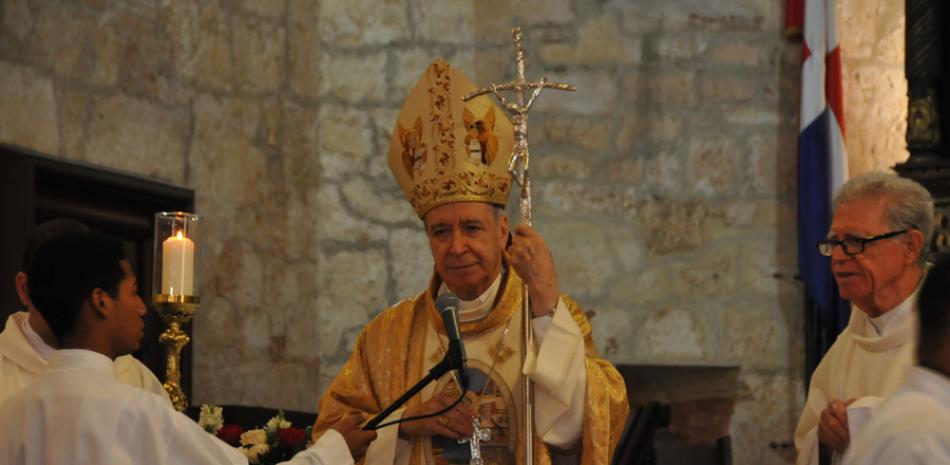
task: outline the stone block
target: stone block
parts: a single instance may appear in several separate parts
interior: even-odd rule
[[[573,92],[550,90],[544,91],[535,102],[533,108],[535,112],[556,113],[573,113],[589,115],[600,115],[609,114],[617,109],[617,102],[620,91],[618,79],[615,73],[592,71],[586,71],[573,68],[567,72],[552,72],[545,74],[550,82],[563,82],[577,86],[577,90]],[[534,75],[533,79],[539,79],[540,75]]]
[[[583,180],[591,178],[592,163],[590,158],[584,155],[553,153],[549,154],[544,153],[539,156],[532,156],[531,171],[532,176],[536,176],[540,179],[546,180],[552,178]]]
[[[478,20],[473,22],[473,27],[476,41],[498,45],[505,44],[513,51],[511,31],[513,27],[518,26],[528,29],[536,25],[567,25],[576,19],[571,0],[487,0],[474,3],[474,16]],[[528,37],[523,36],[525,46],[529,51],[538,44],[527,41]]]
[[[371,316],[386,306],[385,292],[388,275],[385,255],[379,249],[365,249],[358,251],[342,251],[328,256],[321,261],[318,279],[320,293],[317,303],[320,315],[316,322],[319,328],[320,354],[336,354],[340,351],[345,331],[358,330],[371,320]]]
[[[278,19],[284,16],[286,13],[287,2],[280,0],[242,0],[242,8],[247,11],[267,18]]]
[[[157,105],[148,101],[120,95],[93,99],[90,110],[88,125],[83,152],[86,160],[97,164],[125,170],[181,184],[185,182],[185,157],[189,126],[189,118],[186,112]]]
[[[772,39],[772,35],[746,35],[729,36],[730,40],[711,45],[707,56],[713,61],[720,64],[736,65],[753,67],[768,64],[774,52],[773,48],[767,45]]]
[[[739,253],[738,246],[730,244],[708,246],[699,256],[674,268],[672,276],[675,288],[683,295],[710,297],[722,297],[727,298],[734,295],[738,287],[738,261]]]
[[[704,330],[705,323],[702,315],[681,308],[669,307],[663,307],[648,314],[647,318],[643,321],[639,339],[636,344],[639,353],[646,354],[647,359],[653,360],[657,363],[676,363],[695,362],[709,359],[713,354],[713,350]]]
[[[73,8],[59,8],[52,5],[46,5],[38,10],[35,17],[35,32],[30,46],[33,50],[30,54],[31,61],[44,68],[52,69],[53,73],[59,76],[82,79],[88,78],[94,67],[94,58],[92,50],[92,38],[95,33],[96,21],[91,15]]]
[[[34,19],[29,4],[29,0],[9,0],[4,3],[0,17],[0,35],[4,36],[8,36],[21,43],[26,42],[31,34],[34,24]]]
[[[754,192],[785,197],[793,196],[797,189],[797,141],[791,140],[796,134],[791,131],[785,133],[769,132],[761,131],[750,137],[747,141],[748,147],[751,188]]]
[[[636,209],[647,247],[653,254],[662,255],[699,249],[705,247],[714,230],[720,227],[725,215],[717,205],[698,199],[678,199],[659,197],[648,197],[640,202]]]
[[[604,260],[613,253],[606,242],[606,238],[602,230],[591,223],[578,221],[552,221],[538,227],[538,231],[545,239],[554,258],[557,271],[558,283],[562,291],[578,299],[583,299],[604,294],[607,290],[607,283],[617,271],[617,266],[609,260]]]
[[[876,2],[868,0],[845,0],[836,3],[836,15],[838,19],[837,23],[840,27],[837,36],[844,58],[871,58],[877,41],[876,32],[877,19],[881,16],[884,7],[882,2]]]
[[[320,94],[321,70],[321,60],[322,54],[320,30],[312,22],[302,18],[306,18],[305,12],[296,12],[296,9],[292,9],[298,16],[292,16],[287,20],[288,48],[288,58],[287,63],[288,71],[288,83],[292,92],[298,95],[311,98],[318,98]],[[292,2],[291,5],[295,5],[299,2]]]
[[[643,179],[644,163],[642,159],[616,159],[601,163],[598,167],[597,172],[601,174],[600,179],[613,183],[625,183],[635,185],[641,185]]]
[[[552,209],[556,212],[586,213],[597,214],[609,213],[618,218],[628,218],[632,216],[638,201],[637,194],[635,186],[619,186],[589,185],[566,181],[548,181],[534,187],[535,191],[538,195],[538,207]]]
[[[632,307],[636,307],[646,304],[656,304],[665,302],[677,295],[678,291],[673,288],[672,271],[669,265],[654,264],[650,263],[639,266],[639,271],[625,272],[619,275],[617,280],[613,281],[610,287],[609,299],[612,304]],[[610,330],[615,334],[623,337],[623,333],[618,333],[614,330]]]
[[[338,186],[331,184],[321,185],[318,194],[309,193],[307,196],[308,204],[313,205],[319,213],[321,218],[317,223],[314,233],[320,240],[329,240],[355,243],[364,245],[370,242],[387,240],[388,235],[387,230],[382,226],[369,222],[344,204]],[[316,253],[316,249],[309,252]]]
[[[386,73],[386,52],[354,53],[331,53],[324,50],[321,60],[321,69],[332,70],[332,72],[324,74],[320,82],[320,91],[322,97],[335,97],[350,103],[355,103],[363,101],[383,101],[387,98]]]
[[[434,264],[427,237],[420,221],[418,228],[398,228],[390,231],[388,240],[394,273],[396,299],[403,299],[413,297],[426,289],[434,269]]]
[[[654,39],[648,46],[646,54],[649,60],[667,64],[674,62],[682,62],[703,58],[710,44],[709,34],[698,32],[691,32],[689,33],[683,33],[659,36]]]
[[[414,39],[428,42],[462,44],[470,44],[474,42],[474,24],[476,20],[474,13],[475,8],[473,2],[466,0],[446,0],[439,3],[437,7],[429,2],[422,0],[408,0],[409,9],[414,30]]]
[[[604,232],[609,253],[602,257],[594,257],[603,260],[610,260],[615,262],[620,273],[629,273],[642,269],[646,254],[642,238],[638,235],[633,221],[621,221],[618,217],[601,226]]]
[[[692,188],[698,193],[705,195],[723,195],[731,193],[737,185],[744,182],[744,177],[739,168],[742,164],[744,156],[731,138],[722,136],[711,139],[698,139],[690,142],[688,167],[689,177],[692,181]]]
[[[644,99],[652,103],[667,106],[674,106],[693,107],[697,102],[697,93],[695,79],[695,72],[679,70],[656,70],[646,75],[642,78]]]
[[[762,86],[760,79],[746,79],[731,72],[727,73],[717,74],[710,72],[702,77],[701,84],[702,100],[704,104],[710,104],[722,102],[745,102],[754,98],[757,94],[758,88]]]
[[[175,70],[176,54],[184,52],[178,37],[171,35],[182,31],[187,24],[172,23],[177,20],[184,20],[189,17],[184,13],[185,9],[175,10],[173,4],[160,7],[155,17],[144,17],[133,12],[123,12],[116,15],[112,21],[120,42],[121,52],[121,87],[130,93],[148,98],[155,98],[164,103],[183,105],[189,105],[193,97],[193,88]],[[170,11],[176,11],[182,14],[174,15]]]
[[[336,179],[345,174],[358,172],[374,157],[378,158],[375,148],[369,116],[363,111],[339,105],[322,104],[319,111],[318,136],[321,168],[325,179]]]
[[[620,306],[616,308],[600,308],[596,310],[596,316],[590,319],[592,330],[592,336],[601,356],[610,360],[614,363],[632,363],[634,350],[630,346],[630,341],[634,340],[634,335],[639,333],[639,321],[636,317],[641,315],[634,315],[630,308]],[[585,310],[592,310],[592,308],[585,308]]]
[[[206,258],[210,264],[206,277],[201,277],[204,281],[209,283],[214,294],[221,296],[236,305],[248,308],[259,308],[267,303],[260,292],[261,286],[264,281],[264,259],[250,245],[243,241],[240,235],[235,235],[230,237],[220,237],[215,239],[221,242],[221,251],[215,255]]]
[[[8,110],[0,112],[0,138],[3,142],[24,146],[49,154],[57,154],[60,149],[60,140],[56,98],[52,81],[30,68],[0,61],[0,108]]]
[[[605,14],[588,20],[579,26],[577,45],[558,43],[539,46],[539,55],[544,63],[551,65],[579,66],[590,65],[630,65],[639,63],[641,56],[641,44],[639,39],[628,37],[622,33],[617,18],[612,14]]]
[[[232,20],[232,36],[234,49],[240,52],[234,54],[235,59],[234,66],[238,90],[254,93],[275,92],[281,84],[282,74],[282,68],[285,59],[284,54],[286,47],[285,38],[286,30],[281,26],[248,17],[235,16]]]
[[[724,333],[729,336],[723,340],[721,356],[724,362],[733,362],[741,365],[747,369],[766,369],[787,368],[788,361],[789,330],[786,326],[786,322],[778,306],[774,304],[769,305],[762,301],[763,305],[744,308],[747,304],[722,313]]]
[[[317,109],[284,101],[282,111],[282,126],[279,132],[283,135],[281,149],[285,164],[284,170],[287,175],[288,186],[301,189],[311,187],[315,190],[322,180],[319,160],[320,154],[318,138],[319,126],[319,113]]]
[[[611,141],[611,135],[613,128],[612,119],[607,117],[590,117],[583,115],[563,113],[565,114],[547,114],[540,122],[540,127],[535,126],[540,134],[539,140],[546,144],[550,144],[558,146],[575,146],[586,152],[602,152],[609,148]],[[529,131],[529,139],[534,133]]]
[[[684,178],[688,160],[683,154],[668,150],[660,150],[644,161],[644,178],[643,189],[656,194],[680,194],[687,184]]]
[[[231,91],[233,87],[234,64],[232,60],[232,52],[229,40],[230,35],[227,14],[218,3],[173,2],[163,6],[163,18],[171,40],[172,61],[175,73],[205,89],[220,91]]]
[[[86,123],[88,119],[91,98],[87,93],[69,88],[65,86],[57,91],[58,116],[59,120],[60,154],[68,158],[81,159],[83,152],[83,142],[85,135]]]
[[[410,39],[409,22],[405,2],[398,0],[356,0],[345,2],[325,1],[319,3],[319,20],[316,24],[324,43],[344,47],[358,47],[364,45],[375,45],[386,44]]]
[[[373,130],[376,147],[373,152],[378,156],[369,159],[365,171],[366,174],[375,179],[381,180],[388,184],[394,183],[388,163],[388,154],[391,135],[399,112],[399,108],[387,107],[382,108],[376,108],[371,111],[371,123]]]
[[[375,221],[392,224],[418,221],[417,217],[399,189],[394,185],[384,187],[371,183],[360,177],[353,177],[345,182],[342,187],[343,196],[349,206],[359,215],[364,216]]]
[[[738,400],[730,427],[733,446],[733,463],[794,464],[795,449],[776,450],[769,447],[770,443],[792,442],[803,399],[803,388],[801,378],[792,374],[793,370],[761,371],[745,371],[740,372],[740,380],[747,395]]]

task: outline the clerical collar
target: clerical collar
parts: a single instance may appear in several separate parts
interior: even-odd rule
[[[41,358],[48,361],[55,351],[55,349],[47,344],[38,333],[35,332],[29,323],[29,317],[28,317],[21,320],[21,329],[29,343]]]
[[[465,323],[479,320],[487,316],[492,309],[492,307],[506,269],[503,266],[502,270],[487,290],[473,300],[466,301],[460,299],[459,310],[459,321]],[[438,295],[451,292],[446,283],[442,282],[438,291]]]
[[[917,295],[919,284],[917,289],[895,308],[877,317],[872,317],[868,316],[866,320],[868,327],[868,334],[882,337],[890,331],[901,326],[909,317]]]

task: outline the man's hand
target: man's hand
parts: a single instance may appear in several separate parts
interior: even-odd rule
[[[846,401],[838,399],[833,399],[821,413],[818,428],[818,437],[820,442],[840,452],[844,452],[850,441],[850,435],[848,427],[847,407],[857,399],[852,398]]]
[[[454,439],[463,439],[471,436],[473,432],[473,424],[474,414],[468,406],[461,402],[444,414],[435,417],[399,423],[399,436],[405,439],[410,439],[414,437],[438,435]],[[421,404],[407,408],[401,418],[407,418],[439,411],[452,404],[456,399],[443,394],[436,394],[433,398]]]
[[[343,437],[355,462],[365,454],[370,442],[376,438],[377,434],[375,431],[363,431],[359,428],[367,420],[368,415],[364,413],[351,413],[346,415],[331,427],[335,430]]]
[[[560,295],[553,257],[542,236],[527,224],[520,224],[515,227],[511,245],[506,249],[507,257],[510,264],[527,285],[532,308],[535,317],[541,316],[555,309]]]

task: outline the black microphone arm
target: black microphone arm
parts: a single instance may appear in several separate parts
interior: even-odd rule
[[[375,430],[382,421],[405,404],[411,398],[430,383],[438,379],[451,370],[457,370],[463,397],[468,388],[468,379],[466,371],[466,358],[458,326],[458,298],[451,294],[443,294],[436,299],[436,305],[442,315],[449,341],[448,348],[442,360],[430,369],[426,375],[395,401],[363,426],[361,430]]]

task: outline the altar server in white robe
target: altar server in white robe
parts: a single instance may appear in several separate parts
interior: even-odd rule
[[[113,359],[136,350],[143,335],[145,306],[138,294],[136,281],[119,241],[99,233],[80,232],[66,234],[49,240],[37,250],[30,268],[30,298],[44,317],[61,348],[50,357],[49,366],[30,386],[0,402],[0,463],[5,465],[138,464],[247,464],[247,457],[203,430],[196,423],[173,409],[167,401],[158,395],[120,383],[116,378]],[[335,425],[333,431],[314,446],[300,453],[289,462],[293,464],[353,465],[352,450],[359,454],[376,434],[358,430],[359,417],[348,417]]]
[[[820,253],[831,257],[831,265],[841,296],[853,303],[850,322],[824,357],[813,374],[805,406],[795,433],[795,443],[798,450],[798,464],[818,464],[820,454],[827,457],[823,462],[838,463],[849,444],[853,431],[849,429],[848,408],[871,414],[882,399],[895,391],[914,362],[917,320],[914,295],[925,273],[925,252],[933,230],[933,201],[927,190],[915,182],[885,173],[870,173],[853,178],[844,184],[834,198],[835,212],[827,238],[818,243]]]
[[[845,465],[875,465],[896,464],[919,465],[950,465],[950,257],[943,257],[929,272],[920,292],[918,305],[920,321],[918,353],[919,365],[910,368],[905,382],[892,397],[888,398],[869,422],[855,437],[844,459]]]
[[[33,305],[28,294],[28,277],[26,271],[32,261],[34,251],[46,241],[53,237],[71,232],[89,230],[86,226],[74,220],[57,219],[38,225],[30,235],[24,250],[22,268],[15,276],[15,285],[18,296],[27,311],[16,312],[10,315],[0,336],[0,401],[30,384],[48,365],[48,360],[53,353],[57,344],[53,335],[39,311]],[[122,383],[157,394],[167,399],[167,395],[161,383],[149,369],[130,354],[115,358],[114,371],[117,379]]]

